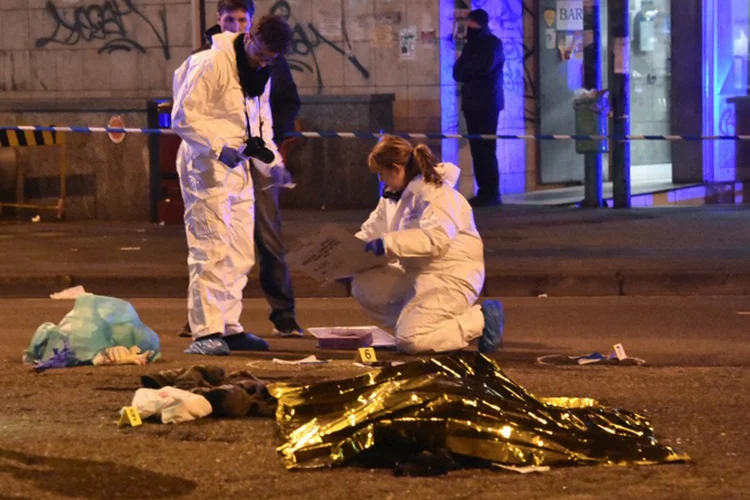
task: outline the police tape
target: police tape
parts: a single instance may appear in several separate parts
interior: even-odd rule
[[[500,134],[496,135],[488,134],[417,133],[387,132],[376,133],[372,132],[322,132],[290,132],[285,135],[286,138],[337,139],[361,139],[368,140],[381,138],[387,135],[392,135],[407,139],[458,139],[481,140],[506,140],[553,141],[557,140],[594,141],[739,141],[750,141],[750,135],[628,135],[622,136],[573,134],[575,135],[545,134],[536,135],[532,134]],[[174,135],[177,133],[170,129],[93,127],[79,126],[75,127],[49,126],[0,126],[0,131],[60,132],[81,133],[125,133],[155,135]]]

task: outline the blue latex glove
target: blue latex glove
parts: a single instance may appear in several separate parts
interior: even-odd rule
[[[383,256],[385,253],[384,243],[383,239],[377,239],[372,241],[365,244],[365,252],[372,252],[376,256]]]
[[[218,160],[225,164],[231,168],[235,168],[237,165],[243,161],[243,159],[239,152],[233,148],[224,145]]]
[[[292,185],[293,181],[291,173],[283,166],[277,165],[270,169],[270,176],[273,181],[273,184],[278,187],[284,187]]]

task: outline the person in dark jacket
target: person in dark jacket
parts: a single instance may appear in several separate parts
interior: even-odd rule
[[[456,81],[463,83],[461,91],[461,103],[469,134],[496,134],[500,110],[504,109],[503,78],[504,55],[502,42],[489,31],[489,17],[486,11],[478,9],[469,12],[467,24],[467,42],[453,69],[453,76]],[[473,207],[481,206],[500,205],[502,201],[499,189],[499,174],[495,140],[470,140],[470,147],[473,159],[474,174],[478,187],[477,195],[469,201]]]
[[[255,229],[254,238],[257,249],[261,288],[272,310],[269,318],[274,325],[274,333],[284,336],[300,336],[304,333],[296,320],[295,301],[289,269],[286,262],[281,230],[281,217],[278,202],[278,187],[272,187],[272,179],[259,175],[256,169],[251,169],[253,177],[255,201]],[[300,108],[300,98],[287,61],[281,54],[270,67],[271,90],[270,103],[273,122],[273,140],[280,149],[287,133],[294,131],[294,123]],[[208,49],[213,35],[223,32],[235,32],[248,31],[252,26],[252,19],[255,9],[254,0],[219,0],[217,7],[217,25],[208,29],[205,34]],[[179,335],[190,336],[189,323]]]

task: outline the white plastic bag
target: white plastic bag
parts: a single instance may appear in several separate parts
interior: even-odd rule
[[[212,406],[205,397],[172,387],[168,386],[159,389],[150,389],[142,388],[137,390],[130,405],[136,407],[142,418],[146,418],[160,414],[162,423],[178,423],[190,421],[206,417],[212,413]]]

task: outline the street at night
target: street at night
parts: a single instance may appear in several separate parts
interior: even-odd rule
[[[375,470],[347,467],[299,472],[285,471],[274,449],[280,444],[272,418],[208,419],[179,424],[146,423],[137,428],[117,428],[118,409],[129,404],[143,374],[200,363],[218,364],[226,369],[247,369],[264,380],[310,382],[359,374],[365,369],[353,365],[352,352],[317,350],[314,338],[282,339],[270,336],[263,300],[246,300],[243,319],[248,328],[268,339],[271,352],[240,354],[207,360],[182,353],[190,341],[177,337],[174,327],[184,321],[183,299],[132,299],[141,319],[160,334],[163,360],[149,366],[83,367],[52,370],[39,374],[19,361],[34,329],[43,321],[57,322],[72,307],[72,301],[9,299],[0,301],[0,355],[4,368],[0,422],[0,481],[6,498],[54,498],[62,496],[89,498],[170,498],[175,497],[350,498],[354,493],[361,498],[577,498],[742,498],[750,487],[747,417],[750,376],[750,301],[745,297],[507,298],[506,348],[493,356],[510,377],[537,396],[585,396],[648,416],[659,440],[692,457],[691,463],[648,466],[595,466],[556,468],[544,473],[524,475],[500,470],[466,469],[435,478],[397,478],[389,469]],[[370,324],[360,308],[350,299],[302,299],[299,306],[299,321],[306,327],[329,325],[333,317],[339,325]],[[643,366],[552,366],[537,364],[537,357],[553,354],[609,353],[614,343],[623,343],[628,355],[646,360]],[[335,361],[321,366],[290,366],[274,364],[271,358],[300,359],[310,354]],[[407,356],[379,351],[381,359],[407,360]]]

